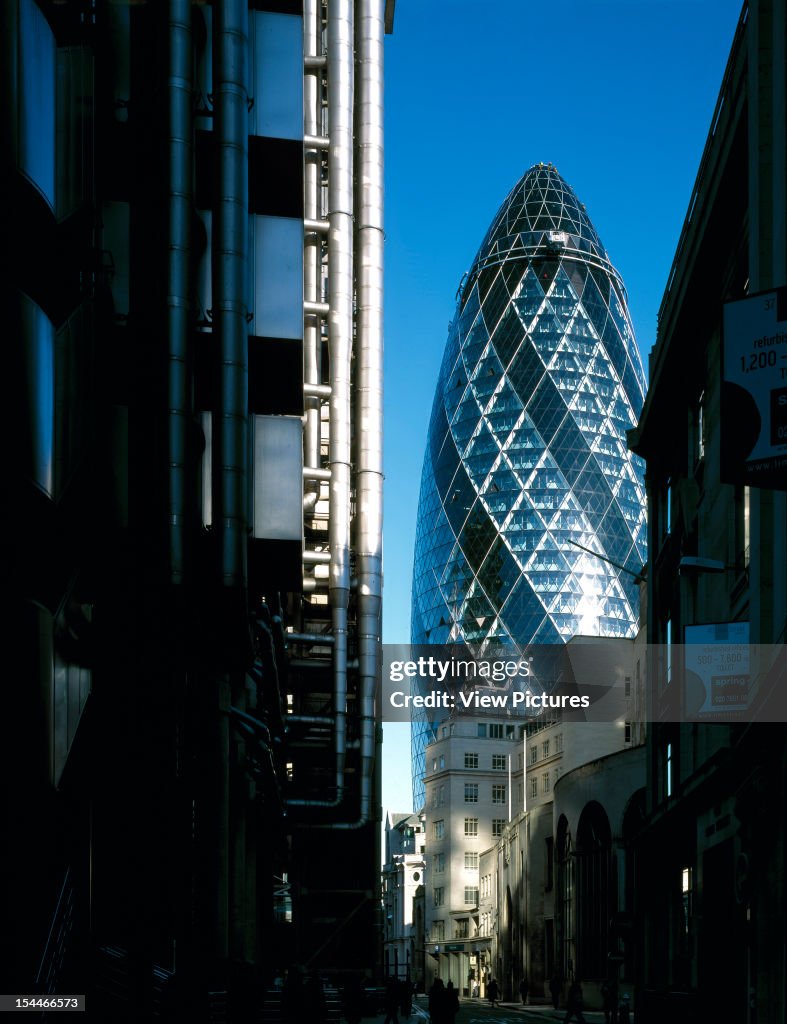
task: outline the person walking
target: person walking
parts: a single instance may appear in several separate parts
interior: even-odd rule
[[[445,1001],[446,1011],[445,1016],[446,1024],[453,1024],[460,1007],[458,992],[455,988],[452,981],[449,980],[446,987],[445,996]]]
[[[446,1024],[447,1018],[447,1003],[446,990],[442,979],[438,977],[433,983],[429,991],[428,998],[428,1009],[431,1020],[431,1024]]]
[[[566,1013],[563,1024],[567,1024],[575,1015],[579,1024],[587,1024],[582,1012],[583,1008],[583,993],[579,980],[575,979],[568,990]]]
[[[499,997],[499,985],[494,977],[487,987],[487,996],[490,1003],[493,1008],[496,1007]]]
[[[522,1006],[526,1005],[529,990],[529,986],[526,978],[523,977],[519,985],[519,991],[522,1001]]]

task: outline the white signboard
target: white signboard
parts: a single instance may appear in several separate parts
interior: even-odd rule
[[[742,711],[748,709],[750,694],[750,669],[749,624],[745,622],[685,626],[684,664],[685,672],[686,709],[688,717],[707,714],[716,715],[729,711]]]
[[[787,289],[778,289],[724,304],[722,377],[723,391],[722,422],[722,470],[724,479],[730,482],[787,489]]]

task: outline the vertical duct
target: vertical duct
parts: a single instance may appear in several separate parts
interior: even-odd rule
[[[352,67],[352,11],[348,2],[333,3],[329,20],[329,115],[330,119],[329,244],[331,403],[330,429],[331,503],[330,537],[331,551],[330,584],[334,639],[334,701],[337,760],[337,801],[294,800],[292,806],[335,806],[343,796],[346,737],[347,607],[349,594],[350,398],[349,385],[352,332],[353,266],[352,245],[355,241],[356,352],[355,411],[357,515],[355,524],[360,698],[360,815],[356,821],[330,824],[330,829],[356,829],[371,821],[377,736],[374,698],[380,663],[382,567],[383,305],[383,0],[358,0],[355,23],[358,87],[353,96]],[[353,238],[352,122],[348,123],[347,96],[355,116],[356,224]]]
[[[213,218],[212,282],[213,329],[220,353],[219,385],[216,411],[213,420],[213,527],[219,538],[221,580],[223,587],[245,589],[247,574],[247,458],[248,378],[247,323],[248,171],[248,102],[246,61],[248,16],[246,0],[222,0],[214,5],[213,26],[214,66],[214,132],[217,166],[217,187]]]
[[[329,236],[329,278],[330,424],[329,457],[330,472],[329,569],[329,593],[334,641],[334,706],[337,756],[336,771],[337,799],[343,792],[346,737],[347,669],[347,628],[350,585],[351,363],[353,314],[353,0],[332,0],[328,13],[328,104],[330,136],[328,206]]]
[[[375,717],[374,700],[380,661],[382,574],[383,442],[383,112],[383,48],[384,28],[382,0],[359,0],[356,27],[358,78],[356,110],[356,291],[357,313],[356,352],[356,484],[357,498],[356,547],[361,733],[361,818],[370,818],[375,754]]]
[[[216,165],[212,244],[212,283],[213,329],[219,360],[218,391],[213,418],[212,523],[217,537],[220,587],[228,599],[220,601],[224,622],[221,653],[225,668],[241,669],[218,676],[212,713],[217,715],[211,753],[214,791],[211,810],[213,831],[215,884],[212,918],[212,952],[219,963],[226,962],[231,946],[230,929],[233,925],[232,946],[237,947],[237,930],[230,918],[232,909],[237,912],[239,886],[245,890],[245,880],[238,868],[237,843],[244,842],[243,809],[238,806],[236,788],[234,825],[231,829],[231,764],[237,765],[238,749],[230,741],[229,711],[233,703],[233,689],[243,688],[243,651],[239,651],[231,638],[246,634],[248,447],[248,352],[247,331],[248,171],[248,98],[246,60],[248,37],[247,0],[217,0],[213,6],[213,59],[214,137]]]
[[[305,149],[304,180],[304,221],[316,221],[322,218],[320,199],[320,166],[322,157],[319,149]],[[323,299],[320,293],[320,262],[321,240],[318,232],[310,230],[306,233],[304,251],[304,300],[315,304]],[[317,314],[307,314],[304,325],[304,383],[320,385],[321,354],[320,321]],[[305,394],[304,466],[314,468],[320,466],[320,397]],[[304,79],[304,136],[315,137],[321,132],[320,119],[320,68],[308,65]],[[320,54],[321,38],[319,19],[320,6],[319,0],[304,0],[303,23],[305,57],[316,57]],[[308,480],[304,497],[304,508],[307,513],[313,511],[319,497],[320,483],[316,480]]]
[[[185,526],[187,485],[188,387],[187,355],[190,324],[189,282],[191,243],[193,140],[192,94],[192,37],[190,0],[170,0],[168,7],[167,129],[168,137],[168,210],[167,319],[168,356],[168,511],[170,582],[177,584],[183,583],[185,571]]]

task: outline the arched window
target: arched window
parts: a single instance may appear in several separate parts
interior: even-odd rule
[[[557,928],[557,946],[555,960],[558,971],[563,979],[572,978],[574,970],[574,884],[571,834],[565,816],[560,816],[557,829],[557,897],[556,906]]]
[[[583,979],[600,979],[606,977],[610,935],[609,930],[610,919],[616,908],[610,903],[614,896],[614,887],[611,883],[611,831],[607,816],[600,804],[591,801],[583,810],[577,830],[577,972]]]

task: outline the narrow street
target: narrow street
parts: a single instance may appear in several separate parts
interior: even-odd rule
[[[566,1012],[564,1006],[556,1011],[549,1005],[522,1006],[514,1003],[504,1003],[492,1008],[487,1000],[479,999],[461,998],[460,1003],[460,1011],[456,1018],[456,1024],[488,1024],[492,1022],[499,1024],[523,1024],[523,1022],[563,1022]],[[410,1024],[429,1020],[426,995],[420,994],[413,1005],[413,1014],[409,1017]],[[603,1024],[604,1016],[602,1011],[586,1010],[583,1015],[588,1024]],[[384,1014],[375,1019],[380,1024],[385,1020]],[[400,1014],[400,1024],[409,1020]]]

